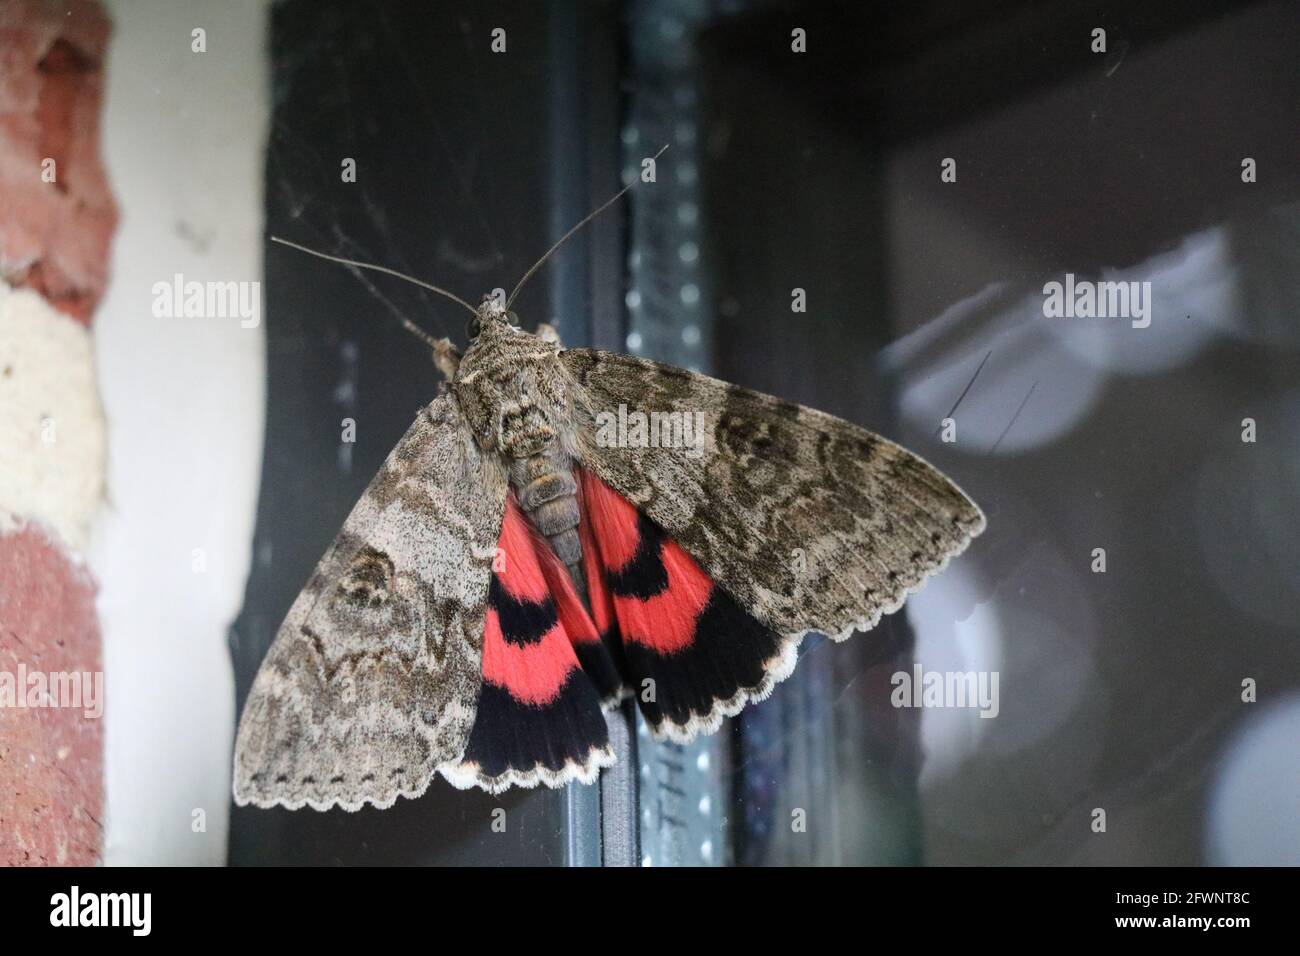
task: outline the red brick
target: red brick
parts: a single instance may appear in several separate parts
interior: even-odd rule
[[[100,116],[110,23],[100,4],[91,0],[8,0],[0,5],[0,275],[12,285],[36,289],[55,306],[87,325],[107,283],[109,249],[118,216],[100,156]],[[56,161],[57,184],[41,181],[41,161],[48,156]]]
[[[103,791],[103,718],[88,718],[79,708],[0,708],[0,865],[92,865],[99,861],[102,849]],[[0,536],[0,670],[17,675],[20,666],[45,672],[101,672],[100,637],[94,605],[95,585],[89,573],[73,563],[35,527]]]

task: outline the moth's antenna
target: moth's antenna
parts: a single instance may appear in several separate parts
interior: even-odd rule
[[[380,265],[361,262],[324,253],[275,236],[269,236],[270,240],[312,255],[324,259],[356,268],[372,270],[400,278],[443,296],[459,304],[472,314],[477,315],[477,311],[468,303],[449,291],[392,269]],[[431,343],[435,340],[408,320],[403,318],[403,325],[423,339]]]
[[[531,267],[527,271],[514,288],[507,300],[505,307],[507,311],[519,292],[525,284],[562,244],[630,190],[639,180],[634,178],[631,183],[625,186],[612,197],[581,220],[552,245],[540,259]],[[667,143],[653,157],[657,160],[668,147]]]

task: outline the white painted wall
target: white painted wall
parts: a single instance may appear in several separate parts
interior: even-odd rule
[[[15,290],[0,280],[0,366],[13,373],[0,375],[0,494],[0,534],[33,520],[45,526],[76,557],[83,551],[103,499],[104,425],[96,379],[92,341],[84,326],[51,306],[39,293],[28,289]]]
[[[107,864],[222,864],[226,858],[231,742],[235,715],[227,630],[240,608],[249,569],[264,429],[265,328],[242,328],[237,318],[155,318],[151,286],[178,273],[198,281],[260,281],[264,151],[268,118],[267,5],[261,0],[219,3],[169,0],[109,0],[115,26],[108,63],[104,150],[111,183],[122,213],[113,253],[111,286],[95,320],[95,344],[108,433],[107,503],[96,531],[89,559],[101,583],[100,610],[105,643],[107,812],[104,859]],[[207,53],[191,53],[191,30],[207,30]],[[196,809],[206,814],[206,833],[192,829]],[[205,551],[206,571],[194,571],[195,548]]]

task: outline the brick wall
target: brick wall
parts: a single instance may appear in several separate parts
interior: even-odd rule
[[[77,675],[77,686],[102,694],[102,648],[94,601],[96,586],[80,557],[104,494],[104,425],[95,373],[90,325],[107,280],[108,253],[118,216],[100,157],[100,115],[110,23],[100,4],[86,0],[9,0],[0,6],[0,736],[0,865],[91,864],[102,857],[104,780],[102,699],[72,702],[70,683],[50,684],[53,675]],[[59,688],[41,707],[43,689]]]

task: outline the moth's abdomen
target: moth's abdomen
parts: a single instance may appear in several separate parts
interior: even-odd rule
[[[559,448],[553,445],[539,453],[512,462],[511,481],[521,507],[536,530],[546,537],[555,553],[569,570],[571,575],[584,593],[580,574],[582,551],[578,530],[580,518],[576,483],[567,458]]]
[[[536,529],[547,537],[556,553],[566,565],[574,564],[581,559],[581,549],[576,529],[579,523],[579,510],[576,495],[576,486],[571,475],[567,472],[546,474],[519,490],[520,502]]]

